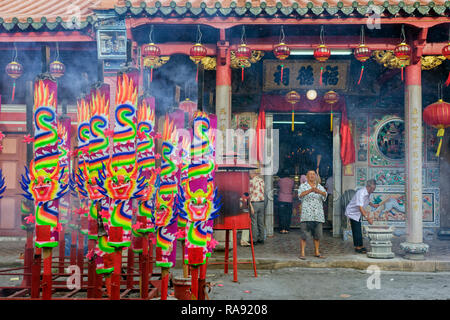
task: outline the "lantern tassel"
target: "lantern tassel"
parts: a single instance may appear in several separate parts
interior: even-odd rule
[[[450,84],[450,71],[447,79],[445,83],[446,86],[448,87]]]
[[[197,63],[196,79],[196,83],[198,83],[198,79],[199,67]]]
[[[280,80],[281,78],[281,85],[283,82],[283,75],[284,65],[281,65],[281,75]]]
[[[150,78],[150,82],[152,82],[153,78],[153,66],[151,66]]]
[[[333,130],[333,113],[331,110],[330,119],[330,132],[334,131]]]
[[[402,65],[401,70],[401,81],[404,81],[404,69]]]
[[[437,137],[439,137],[439,143],[436,154],[437,158],[440,154],[441,146],[442,146],[442,142],[445,130],[446,129],[442,128],[438,130]]]
[[[291,121],[291,131],[294,132],[294,109],[292,110]]]
[[[15,95],[16,84],[14,80],[12,90],[12,99],[10,100],[14,101]]]
[[[360,76],[357,84],[360,85],[360,81],[361,82],[364,70],[364,65],[362,65],[361,68]]]
[[[321,67],[320,71],[320,75],[319,84],[321,87],[323,84],[322,75],[323,77],[323,67]]]
[[[241,67],[241,82],[244,82],[244,67]]]

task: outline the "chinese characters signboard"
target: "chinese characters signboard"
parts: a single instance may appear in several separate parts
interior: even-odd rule
[[[263,91],[280,90],[321,88],[327,90],[347,90],[347,78],[350,62],[339,60],[328,60],[327,62],[309,61],[289,61],[269,60],[265,60],[263,66],[264,81],[263,82]],[[323,85],[319,86],[321,66],[323,69]],[[284,64],[283,79],[281,79],[281,65]]]

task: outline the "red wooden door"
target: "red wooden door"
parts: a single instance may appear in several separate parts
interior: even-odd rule
[[[23,138],[23,134],[6,134],[6,137],[2,140],[3,149],[0,153],[0,168],[2,169],[4,177],[5,177],[6,189],[0,202],[0,236],[25,236],[24,232],[21,228],[21,220],[20,203],[23,198],[20,183],[21,176],[25,171],[24,167],[26,163],[26,144],[22,142]]]

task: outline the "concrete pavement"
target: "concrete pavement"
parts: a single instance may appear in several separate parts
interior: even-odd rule
[[[328,231],[324,230],[324,238],[321,244],[321,253],[327,258],[319,259],[314,257],[312,239],[308,239],[306,250],[307,260],[298,260],[300,235],[299,230],[293,229],[288,235],[276,233],[273,237],[267,238],[264,244],[255,245],[255,256],[258,270],[296,267],[315,268],[348,268],[364,270],[371,265],[377,265],[381,270],[390,271],[435,272],[450,272],[450,241],[442,240],[424,241],[431,247],[424,261],[412,261],[403,258],[403,253],[400,247],[400,243],[405,241],[405,237],[396,237],[392,239],[395,258],[391,259],[375,259],[369,258],[364,254],[356,254],[353,249],[353,244],[349,241],[344,241],[340,238],[333,238]],[[0,268],[24,265],[20,256],[24,252],[25,238],[0,238]],[[239,262],[251,262],[251,247],[238,247],[237,253]],[[210,259],[211,263],[223,261],[224,251],[215,251]],[[238,264],[238,270],[251,269],[252,264]],[[223,265],[210,264],[208,268],[213,269],[223,268]],[[370,248],[367,240],[365,240],[366,248]],[[232,263],[228,268],[232,274]],[[232,260],[232,251],[230,251],[230,263]],[[54,249],[55,254],[58,249]]]

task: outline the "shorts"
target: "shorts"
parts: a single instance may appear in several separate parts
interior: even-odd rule
[[[314,240],[318,240],[322,239],[323,231],[322,232],[322,227],[323,223],[315,221],[305,221],[300,223],[300,227],[301,239],[306,241],[307,237],[307,231],[311,232],[311,234]]]

